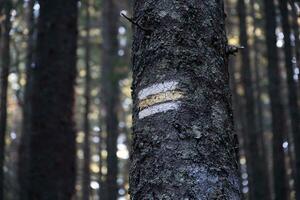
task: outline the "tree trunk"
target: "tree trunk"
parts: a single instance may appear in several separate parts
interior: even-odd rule
[[[234,76],[236,70],[234,66],[236,66],[236,58],[231,58],[228,63],[230,67],[229,66],[230,81],[230,85],[232,96],[232,103],[234,119],[235,131],[237,136],[237,140],[239,144],[239,148],[237,150],[237,157],[240,158],[242,154],[240,153],[245,152],[246,152],[245,143],[246,143],[244,134],[245,130],[245,117],[242,100],[240,96],[237,91],[237,84],[238,84]],[[243,172],[242,167],[243,167],[241,163],[239,161],[240,170],[239,168],[240,177],[242,177]],[[242,200],[247,199],[246,197],[247,193],[242,196]],[[240,187],[242,188],[242,180],[240,183]]]
[[[296,61],[296,65],[299,71],[300,69],[300,38],[299,40],[300,35],[299,30],[300,28],[298,24],[298,18],[299,18],[297,13],[297,9],[294,2],[292,1],[290,1],[290,3],[292,10],[292,26],[295,38],[295,43]],[[298,96],[300,99],[300,81],[298,81]],[[298,80],[300,76],[298,73]]]
[[[5,0],[3,3],[3,10],[0,10],[5,15],[5,19],[3,23],[3,27],[2,28],[3,34],[1,38],[2,39],[1,44],[1,55],[2,63],[1,61],[0,82],[0,136],[0,199],[5,197],[4,196],[4,172],[3,170],[5,154],[5,138],[7,126],[7,97],[8,83],[8,79],[10,63],[10,37],[9,33],[11,28],[10,15],[12,3],[10,0]]]
[[[253,23],[254,28],[252,33],[254,38],[253,48],[254,54],[254,64],[253,62],[254,67],[254,71],[256,84],[255,85],[256,97],[255,99],[256,103],[257,127],[257,131],[259,135],[261,140],[260,145],[263,145],[263,146],[259,148],[262,148],[264,159],[265,165],[267,165],[267,156],[265,151],[263,151],[264,147],[264,135],[263,137],[264,132],[263,121],[263,106],[261,100],[262,96],[261,75],[260,66],[259,57],[261,53],[259,50],[259,39],[256,35],[256,31],[258,27],[258,20],[255,15],[255,4],[254,0],[250,0],[251,6],[251,16],[254,22]],[[268,199],[272,198],[270,196],[270,191],[268,191],[269,193],[267,197]]]
[[[147,0],[134,2],[134,20],[138,25],[134,33],[133,54],[133,98],[134,102],[133,115],[133,138],[130,177],[130,192],[132,200],[155,199],[211,199],[240,200],[240,181],[237,160],[235,153],[236,144],[234,139],[233,124],[227,61],[228,61],[227,42],[225,31],[225,14],[223,8],[223,1],[158,1]]]
[[[27,193],[30,185],[29,172],[29,159],[30,155],[29,148],[29,143],[31,130],[30,125],[31,104],[30,104],[32,92],[32,71],[34,64],[34,56],[35,40],[34,36],[35,28],[35,22],[34,18],[33,7],[35,3],[35,0],[29,0],[27,6],[27,26],[29,30],[28,34],[27,43],[26,67],[26,84],[24,90],[23,105],[22,107],[23,111],[22,132],[19,149],[18,151],[19,155],[18,168],[18,178],[19,184],[20,200],[28,200],[28,195]]]
[[[4,15],[4,9],[3,9],[5,1],[3,0],[1,1],[0,2],[0,14],[3,15]],[[3,38],[2,32],[3,34],[3,28],[1,23],[0,26],[0,38],[2,42],[2,36]],[[1,49],[0,47],[0,53],[2,53],[2,47],[0,44]]]
[[[294,137],[295,152],[296,158],[295,156],[296,167],[295,180],[296,200],[300,200],[300,123],[299,110],[298,101],[297,88],[297,84],[294,79],[294,67],[292,59],[293,59],[291,43],[290,35],[291,31],[289,23],[289,20],[287,4],[287,0],[279,0],[279,5],[281,17],[284,36],[284,42],[285,64],[286,71],[288,90],[288,100],[291,123],[292,132]]]
[[[75,158],[76,154],[75,145],[75,132],[73,116],[74,104],[74,87],[76,75],[76,59],[77,37],[77,0],[39,0],[40,10],[38,24],[37,49],[36,54],[37,60],[36,65],[33,70],[33,75],[31,106],[30,125],[31,130],[30,137],[30,164],[29,168],[30,178],[29,199],[34,200],[70,200],[74,194],[75,180]]]
[[[86,69],[85,86],[85,94],[84,96],[85,100],[84,117],[83,115],[84,121],[84,122],[83,126],[85,135],[84,140],[84,154],[83,175],[83,186],[82,184],[83,192],[83,200],[89,200],[90,198],[90,125],[89,121],[90,101],[90,86],[91,82],[90,65],[90,15],[89,8],[90,1],[87,0],[85,3],[85,27],[86,35],[84,43],[85,47],[85,65]]]
[[[270,99],[272,118],[273,145],[273,163],[274,183],[275,199],[278,200],[287,199],[288,192],[288,188],[286,186],[285,161],[284,154],[282,146],[284,136],[287,135],[287,121],[284,115],[284,108],[282,100],[281,87],[280,85],[281,81],[279,68],[278,63],[278,58],[276,42],[277,42],[276,33],[275,34],[276,29],[275,6],[273,0],[264,0],[264,8],[266,17],[266,38],[267,48],[268,70],[269,85],[268,86]]]
[[[268,172],[270,167],[269,166],[268,157],[266,147],[266,142],[264,136],[264,124],[263,107],[262,98],[261,73],[259,65],[260,65],[259,61],[259,57],[261,54],[261,52],[259,52],[258,39],[255,34],[255,32],[254,33],[253,31],[254,37],[254,50],[254,66],[255,74],[256,86],[255,84],[256,96],[255,100],[256,108],[256,122],[259,144],[259,148],[262,158],[262,165],[264,168],[263,175],[265,178],[264,199],[266,200],[270,200],[271,198],[271,193],[270,176]],[[254,24],[256,20],[254,17]],[[255,31],[256,28],[254,28],[254,31]]]
[[[289,0],[292,10],[292,26],[295,38],[295,45],[296,57],[296,61],[298,69],[300,69],[300,51],[299,30],[298,20],[297,9],[294,2],[291,0]],[[298,90],[299,89],[300,89],[300,88],[299,86]],[[299,91],[300,94],[300,90],[297,91]]]
[[[116,155],[117,151],[118,125],[118,110],[120,90],[119,87],[119,80],[115,70],[117,62],[116,61],[117,58],[118,42],[117,36],[118,32],[118,24],[119,14],[116,5],[115,1],[111,0],[104,0],[102,4],[102,21],[103,25],[102,30],[103,43],[102,56],[102,74],[101,72],[102,80],[102,94],[103,106],[105,110],[105,124],[107,136],[106,140],[107,154],[107,173],[105,186],[106,188],[107,200],[116,200],[118,196],[117,174],[118,172],[118,160]]]
[[[104,165],[104,161],[105,161],[102,155],[102,151],[104,150],[105,141],[104,140],[104,134],[103,127],[102,129],[104,123],[102,117],[101,111],[100,110],[99,120],[100,128],[101,126],[99,133],[99,154],[100,158],[99,163],[99,182],[100,188],[98,192],[98,196],[99,196],[101,200],[103,199],[107,199],[106,194],[105,181],[105,177],[102,170]],[[101,98],[101,93],[100,95],[100,100]]]
[[[244,88],[245,92],[245,110],[246,122],[245,133],[247,137],[246,142],[247,154],[246,152],[247,164],[247,170],[249,174],[250,190],[250,199],[267,199],[268,195],[268,185],[267,166],[265,162],[264,152],[262,150],[263,145],[261,144],[262,140],[262,133],[258,131],[258,126],[256,122],[255,107],[254,88],[253,90],[252,74],[250,60],[250,56],[246,23],[246,8],[244,0],[239,0],[238,2],[237,9],[240,22],[239,21],[240,35],[240,43],[244,48],[241,53],[242,57],[241,75]]]

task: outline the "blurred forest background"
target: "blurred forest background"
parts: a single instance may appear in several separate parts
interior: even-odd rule
[[[67,66],[65,70],[55,69],[44,72],[35,72],[36,63],[43,55],[40,51],[48,45],[59,48],[63,47],[60,41],[38,39],[38,35],[42,35],[42,29],[52,25],[47,20],[56,13],[56,7],[52,5],[57,3],[63,6],[62,0],[52,0],[45,9],[48,15],[38,23],[43,8],[40,4],[47,5],[47,0],[0,0],[1,15],[0,44],[1,85],[0,126],[0,182],[0,199],[8,200],[25,199],[26,188],[32,187],[29,176],[31,162],[38,162],[38,156],[61,154],[61,161],[54,163],[51,157],[41,159],[46,168],[54,169],[76,155],[76,177],[71,177],[68,173],[60,175],[72,188],[72,180],[76,181],[74,192],[74,199],[87,199],[122,200],[129,199],[128,190],[129,151],[132,118],[130,55],[133,25],[131,20],[133,3],[129,0],[87,0],[75,1],[78,9],[77,22],[77,59],[61,65],[68,65],[76,60],[77,70]],[[242,182],[243,199],[261,200],[276,199],[300,199],[300,118],[299,114],[300,98],[299,72],[300,62],[300,3],[293,0],[226,0],[225,5],[227,17],[228,44],[237,46],[240,50],[230,60],[229,66],[231,77],[235,123],[240,143],[240,167]],[[60,101],[49,97],[58,88],[47,89],[52,83],[62,88],[69,84],[73,84],[75,88],[75,104],[72,128],[76,130],[76,139],[61,136],[63,129],[51,128],[45,133],[46,137],[40,136],[36,138],[30,132],[30,124],[39,123],[30,121],[35,115],[35,120],[44,120],[46,124],[37,127],[47,129],[54,121],[55,112],[62,112],[67,105],[60,105],[56,110],[46,109],[47,102],[59,104]],[[52,139],[58,140],[53,145],[66,139],[69,143],[76,142],[76,151],[65,152],[58,148],[51,148],[46,151],[40,150],[37,145],[33,148],[29,148],[29,141],[37,140],[43,146],[51,145]],[[76,73],[76,84],[59,81],[62,75],[71,76]],[[64,19],[55,18],[57,25],[49,28],[54,29],[64,23]],[[40,109],[30,110],[33,103],[39,103]],[[65,13],[74,15],[71,10],[66,2]],[[32,79],[46,84],[37,86]],[[59,34],[72,37],[67,31]],[[42,182],[53,181],[50,176]],[[47,45],[39,44],[43,40]],[[55,70],[61,71],[57,75]]]

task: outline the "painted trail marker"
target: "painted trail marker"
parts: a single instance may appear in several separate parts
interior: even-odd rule
[[[180,104],[180,99],[183,98],[184,94],[183,92],[179,90],[177,81],[167,81],[158,84],[154,84],[148,87],[141,90],[138,95],[139,101],[139,108],[140,110],[139,115],[139,119],[141,119],[152,115],[157,113],[166,112],[172,110],[176,110],[179,108]]]

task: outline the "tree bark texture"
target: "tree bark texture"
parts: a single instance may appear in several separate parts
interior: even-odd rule
[[[116,200],[118,196],[118,189],[117,180],[118,168],[117,149],[118,127],[119,122],[118,117],[118,108],[120,99],[119,78],[116,72],[117,59],[118,43],[118,25],[119,15],[116,3],[116,1],[112,0],[104,0],[102,3],[102,35],[103,39],[102,60],[102,85],[101,83],[102,91],[102,99],[105,112],[104,122],[105,124],[107,136],[106,140],[107,154],[107,173],[105,185],[106,189],[106,197],[103,198],[106,200]]]
[[[7,129],[7,97],[8,83],[8,79],[10,64],[10,37],[9,33],[11,28],[10,15],[12,3],[10,0],[5,0],[2,5],[4,7],[0,11],[5,15],[5,19],[2,26],[2,34],[1,40],[2,38],[1,45],[1,60],[2,58],[0,73],[0,199],[4,197],[4,172],[3,170],[5,154],[5,137]]]
[[[244,0],[238,0],[237,8],[239,19],[240,37],[239,35],[240,43],[244,48],[241,52],[242,64],[241,68],[241,72],[242,82],[245,92],[245,111],[246,123],[245,132],[247,139],[245,140],[246,144],[247,151],[246,155],[247,161],[247,170],[249,174],[250,190],[250,199],[265,199],[268,195],[268,177],[266,172],[268,171],[265,161],[264,153],[261,148],[263,147],[262,141],[262,137],[261,132],[258,131],[258,126],[256,122],[255,107],[255,102],[251,68],[249,47],[248,43],[248,39],[246,23],[246,8]]]
[[[38,31],[37,41],[36,64],[32,74],[33,78],[31,106],[30,125],[31,130],[30,139],[30,164],[29,169],[30,176],[29,200],[70,200],[74,194],[75,180],[76,171],[75,168],[75,158],[76,154],[75,145],[75,132],[73,116],[74,104],[74,88],[76,73],[77,24],[77,0],[39,0],[40,8],[39,18],[37,27]]]
[[[282,146],[283,142],[283,138],[287,135],[287,122],[285,116],[283,115],[284,111],[284,108],[281,91],[281,81],[280,72],[278,64],[278,55],[276,43],[277,41],[276,35],[276,31],[275,6],[273,0],[264,0],[264,9],[266,17],[266,39],[267,49],[268,71],[268,75],[269,83],[268,87],[270,99],[272,118],[273,145],[273,163],[274,183],[275,199],[278,200],[286,199],[288,194],[288,189],[286,184],[285,163],[284,154]]]
[[[133,19],[136,23],[134,35],[133,50],[133,99],[134,103],[133,114],[133,138],[131,158],[130,181],[130,194],[132,200],[155,199],[201,199],[240,200],[240,181],[236,154],[235,149],[237,145],[234,137],[230,90],[229,86],[227,40],[225,30],[225,15],[222,1],[177,1],[165,0],[167,1],[146,0],[144,1],[135,1]]]

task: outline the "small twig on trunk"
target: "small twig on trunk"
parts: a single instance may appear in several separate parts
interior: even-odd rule
[[[127,16],[123,13],[122,12],[120,13],[121,15],[122,16],[134,25],[141,29],[142,30],[146,32],[150,32],[152,30],[143,27],[131,18]]]
[[[244,49],[244,47],[242,46],[228,45],[226,49],[226,53],[229,55],[235,55],[240,49]]]

